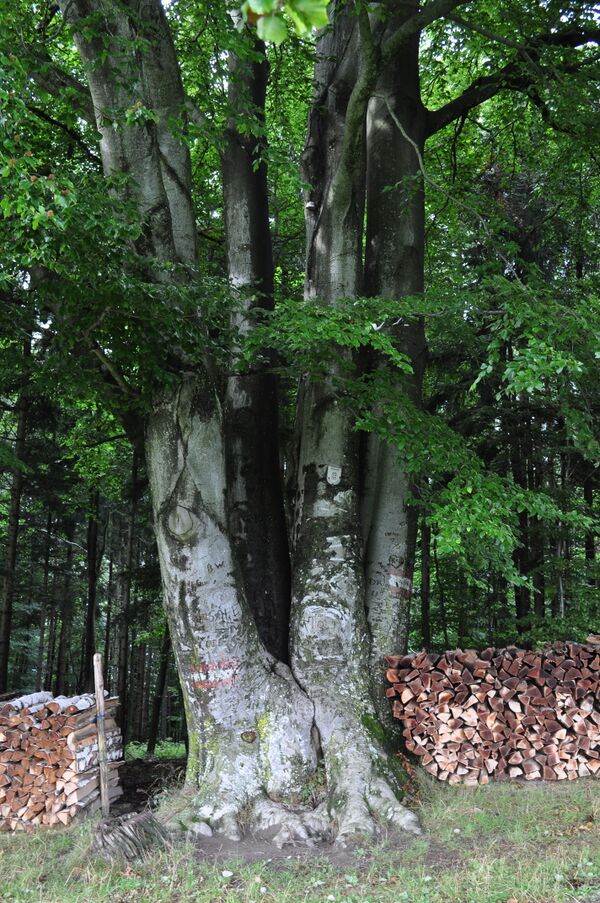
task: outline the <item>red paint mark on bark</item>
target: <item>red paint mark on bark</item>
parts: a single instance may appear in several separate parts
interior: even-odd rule
[[[201,663],[198,671],[191,672],[190,678],[195,689],[213,689],[221,687],[230,686],[236,681],[237,677],[235,673],[229,673],[235,671],[241,663],[239,659],[223,659],[212,662]]]
[[[412,595],[412,580],[407,571],[403,566],[396,567],[392,566],[389,569],[388,585],[390,589],[390,594],[395,597],[409,599]]]

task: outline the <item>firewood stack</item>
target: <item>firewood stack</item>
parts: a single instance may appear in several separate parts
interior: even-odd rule
[[[82,812],[91,813],[100,807],[100,789],[95,697],[91,694],[71,697],[54,697],[48,692],[40,692],[0,702],[0,831],[29,830],[36,826],[68,825]],[[122,794],[118,779],[118,769],[122,755],[122,741],[120,731],[114,719],[118,698],[107,698],[105,702],[108,770],[109,778],[109,799],[115,799]]]
[[[492,779],[561,780],[600,774],[600,647],[559,642],[541,652],[529,652],[512,647],[503,649],[487,648],[481,652],[456,650],[439,655],[422,652],[415,655],[387,657],[388,697],[393,698],[393,716],[403,722],[407,749],[418,756],[425,769],[440,780],[453,784],[488,784]]]

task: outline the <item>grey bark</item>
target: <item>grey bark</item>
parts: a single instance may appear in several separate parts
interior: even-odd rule
[[[420,98],[418,56],[420,38],[416,35],[407,41],[398,57],[382,63],[374,98],[370,101],[367,125],[367,190],[366,287],[368,295],[399,298],[423,292],[424,252],[424,194],[420,163],[423,157],[425,133],[425,109]],[[365,540],[366,602],[372,637],[371,666],[374,672],[381,675],[378,698],[382,697],[382,656],[394,650],[404,652],[407,646],[418,513],[406,503],[413,487],[395,448],[374,434],[368,437],[365,465],[366,485],[362,509]],[[413,375],[402,379],[401,386],[418,405],[420,399],[425,347],[423,323],[400,321],[389,329],[399,350],[408,356],[413,368]],[[411,4],[390,18],[387,28],[394,34],[418,7]],[[383,366],[375,358],[371,366]]]
[[[313,702],[329,787],[329,812],[339,842],[357,833],[376,833],[376,818],[390,819],[406,829],[418,831],[417,819],[397,802],[399,790],[378,737],[369,676],[369,644],[364,602],[363,556],[359,492],[359,439],[353,428],[353,414],[335,394],[336,365],[332,365],[327,379],[302,385],[299,424],[298,482],[293,569],[292,622],[292,668]],[[364,11],[356,16],[334,9],[335,27],[319,41],[309,138],[305,156],[306,178],[315,189],[306,203],[308,258],[306,295],[317,303],[335,305],[338,300],[360,296],[362,288],[362,234],[364,191],[364,125],[368,101],[376,81],[376,61],[369,24]]]
[[[368,647],[363,588],[363,565],[358,492],[358,445],[350,414],[334,394],[335,370],[324,384],[309,383],[303,388],[295,551],[298,570],[294,594],[292,671],[268,653],[260,637],[240,573],[228,512],[227,455],[228,424],[224,409],[223,383],[209,363],[192,369],[182,362],[177,378],[157,387],[146,425],[146,454],[167,616],[185,702],[190,738],[188,781],[196,790],[192,819],[202,818],[210,828],[238,838],[242,813],[252,813],[254,827],[280,827],[279,841],[322,833],[331,825],[340,839],[361,831],[374,832],[380,817],[417,831],[416,819],[398,803],[390,762],[380,743],[368,679]],[[136,250],[148,258],[148,279],[176,278],[153,266],[153,260],[183,262],[193,269],[195,240],[189,195],[189,155],[182,144],[176,181],[163,158],[167,113],[180,113],[184,100],[164,11],[158,0],[129,4],[126,10],[107,0],[65,0],[88,77],[98,125],[105,173],[129,172],[128,198],[136,202],[145,233]],[[357,295],[362,286],[362,227],[364,199],[364,135],[367,104],[376,80],[375,56],[365,11],[356,17],[340,12],[334,29],[324,37],[318,79],[321,102],[314,106],[307,163],[323,170],[310,206],[308,295],[326,304]],[[317,734],[322,745],[329,785],[329,803],[312,812],[299,812],[279,803],[300,791],[317,765]],[[137,102],[159,111],[158,122],[114,128],[106,112],[134,108]],[[96,11],[105,16],[115,41],[83,37],[76,29],[82,15]],[[248,253],[230,243],[230,266],[246,280]],[[134,31],[158,50],[132,55],[129,39]],[[344,685],[326,681],[339,673],[340,661],[346,665]],[[333,62],[324,55],[333,52],[340,57]]]

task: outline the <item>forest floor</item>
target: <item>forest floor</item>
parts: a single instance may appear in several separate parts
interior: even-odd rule
[[[600,903],[600,782],[591,779],[564,784],[502,784],[473,788],[450,788],[420,777],[416,803],[425,832],[421,838],[391,832],[378,844],[365,843],[345,852],[325,845],[313,849],[297,846],[279,851],[262,839],[250,838],[237,845],[210,838],[194,845],[178,844],[137,864],[115,863],[109,865],[91,858],[88,851],[97,816],[72,830],[56,830],[27,835],[0,835],[0,903],[260,903],[504,903]],[[122,811],[142,808],[156,791],[181,777],[181,760],[131,760],[124,766]],[[163,796],[174,793],[174,783],[162,790]]]

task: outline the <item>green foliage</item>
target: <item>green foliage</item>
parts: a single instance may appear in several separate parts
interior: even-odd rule
[[[185,744],[168,739],[158,741],[152,758],[160,758],[165,759],[178,758],[185,759],[186,755]],[[137,742],[132,742],[126,745],[125,754],[125,760],[141,760],[147,758],[147,743]]]
[[[327,0],[274,0],[246,0],[241,7],[243,16],[245,21],[256,25],[257,34],[260,39],[279,45],[286,39],[288,32],[286,18],[290,19],[297,35],[304,36],[314,28],[322,28],[328,25]]]
[[[284,300],[276,305],[274,311],[256,313],[261,319],[248,336],[244,346],[244,358],[248,363],[259,357],[263,348],[274,347],[283,355],[296,374],[300,375],[307,371],[314,375],[321,374],[327,370],[332,355],[339,355],[342,350],[354,352],[362,348],[369,348],[378,353],[400,372],[411,373],[412,369],[408,356],[398,350],[385,326],[400,317],[398,302],[391,302],[378,298],[339,300],[335,307],[322,305],[314,301]],[[349,359],[350,377],[354,367]]]

